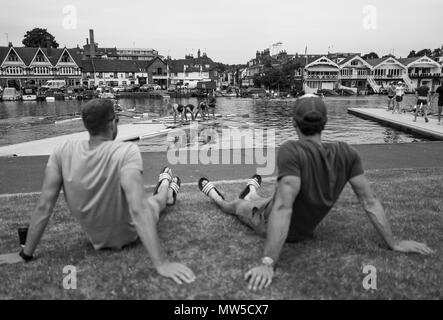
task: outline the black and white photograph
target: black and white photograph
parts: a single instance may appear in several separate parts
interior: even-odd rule
[[[302,300],[443,300],[443,2],[439,0],[328,0],[306,1],[282,0],[163,0],[64,0],[2,1],[0,11],[0,300],[160,300],[168,304],[151,304],[159,318],[230,318],[237,316],[277,319],[276,312],[283,312],[272,302]]]

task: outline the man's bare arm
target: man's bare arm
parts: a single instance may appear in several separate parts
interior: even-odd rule
[[[293,204],[300,190],[301,181],[299,177],[291,176],[286,176],[279,180],[275,201],[269,217],[267,236],[264,249],[264,257],[271,257],[275,263],[278,259],[282,248],[285,242],[287,237],[292,214],[292,210]]]
[[[58,197],[62,183],[62,177],[58,170],[49,167],[46,168],[44,180],[42,188],[42,192],[38,203],[32,214],[30,226],[28,231],[26,243],[23,252],[27,255],[31,256],[34,252],[42,236],[47,225]],[[0,264],[10,264],[24,262],[18,252],[13,253],[0,255]]]
[[[150,208],[148,201],[147,195],[144,189],[141,172],[135,169],[127,169],[122,172],[121,177],[121,184],[126,196],[129,206],[130,213],[138,233],[142,242],[146,248],[151,258],[153,263],[156,268],[167,260],[165,257],[159,242],[157,231],[157,224],[158,218]]]
[[[34,252],[42,236],[51,216],[59,194],[62,184],[62,178],[61,174],[58,170],[51,167],[46,167],[45,176],[42,188],[42,192],[38,203],[32,214],[30,226],[28,232],[26,244],[24,249],[24,253],[31,256]]]
[[[391,250],[403,252],[411,252],[425,254],[432,253],[432,250],[428,248],[425,244],[412,241],[398,241],[395,239],[386,216],[382,205],[373,192],[368,181],[364,175],[362,174],[351,179],[350,182],[353,189],[373,225],[386,242]]]
[[[163,276],[173,279],[176,283],[180,284],[183,282],[190,283],[195,280],[195,275],[190,269],[183,265],[178,263],[172,263],[168,261],[161,247],[157,231],[157,224],[160,212],[154,212],[153,208],[148,201],[147,195],[144,189],[141,171],[134,169],[127,169],[122,172],[121,177],[121,184],[126,196],[129,206],[130,212],[138,234],[143,244],[147,250],[158,273]]]
[[[278,259],[281,251],[287,237],[292,214],[292,210],[293,204],[300,190],[300,178],[293,176],[282,177],[278,184],[275,201],[269,218],[267,234],[264,250],[264,257],[270,257],[275,263]],[[252,290],[260,290],[267,287],[271,284],[274,273],[273,265],[263,264],[262,265],[251,269],[245,274],[245,278],[249,283],[248,289]]]

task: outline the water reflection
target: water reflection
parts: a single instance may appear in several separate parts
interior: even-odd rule
[[[45,138],[53,136],[83,131],[82,121],[74,121],[61,124],[46,123],[42,118],[50,116],[61,116],[80,112],[83,101],[56,101],[52,103],[42,102],[0,102],[0,146]],[[347,109],[351,107],[386,107],[386,96],[368,96],[366,97],[333,97],[324,99],[328,106],[328,116],[329,120],[324,133],[324,139],[328,141],[341,140],[351,143],[359,144],[378,143],[399,143],[427,141],[419,137],[382,126],[374,122],[361,119],[347,113]],[[295,133],[292,124],[291,113],[294,100],[263,100],[228,98],[217,98],[217,113],[224,116],[210,125],[217,133],[221,133],[223,129],[263,129],[272,128],[276,130],[276,142],[277,146],[287,139],[294,137]],[[150,119],[167,116],[166,105],[167,101],[160,99],[133,98],[119,100],[120,105],[125,109],[134,109],[139,112],[148,113]],[[166,150],[168,143],[165,137],[158,137],[138,142],[142,151],[155,151]],[[183,104],[198,104],[197,97],[186,99],[170,99],[171,102],[177,102]],[[414,96],[407,96],[405,103],[409,105],[413,103]],[[121,123],[130,122],[130,119],[123,118]]]

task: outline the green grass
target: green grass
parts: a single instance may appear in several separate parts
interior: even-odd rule
[[[257,293],[249,292],[242,275],[251,267],[255,265],[261,256],[264,241],[233,217],[222,214],[196,187],[183,187],[179,202],[163,216],[159,224],[160,237],[170,259],[186,263],[195,273],[198,279],[191,285],[176,285],[173,281],[157,275],[143,246],[139,244],[121,251],[94,251],[87,241],[79,226],[68,213],[64,200],[60,197],[53,216],[36,254],[38,259],[28,264],[0,266],[0,299],[12,298],[17,299],[186,299],[443,299],[443,257],[441,246],[443,242],[442,187],[443,169],[420,169],[416,170],[389,170],[373,171],[368,174],[374,188],[384,204],[395,234],[400,238],[426,242],[436,252],[430,256],[406,255],[389,251],[373,228],[348,186],[336,206],[316,230],[316,240],[297,244],[285,245],[273,283],[267,290]],[[26,222],[37,200],[36,196],[26,196],[9,199],[0,198],[0,253],[17,250],[17,227]],[[366,263],[377,267],[377,291],[367,291],[362,287],[363,267]],[[75,265],[78,270],[78,290],[62,289],[63,270],[64,265]],[[220,190],[230,198],[236,197],[244,185],[233,184],[221,186]],[[269,196],[275,187],[270,183],[265,183],[262,193]]]

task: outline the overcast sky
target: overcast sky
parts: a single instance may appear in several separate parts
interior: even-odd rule
[[[2,1],[0,13],[0,45],[6,45],[6,32],[14,45],[19,46],[26,31],[36,27],[47,28],[61,46],[72,47],[85,44],[89,28],[95,29],[95,41],[102,47],[144,47],[157,49],[163,56],[169,54],[174,58],[182,58],[187,52],[197,54],[198,47],[216,61],[232,64],[245,63],[254,56],[257,49],[262,50],[278,42],[284,43],[281,48],[290,53],[304,53],[307,44],[309,53],[325,53],[329,50],[335,52],[366,52],[374,51],[382,55],[392,52],[399,56],[405,57],[411,49],[434,48],[443,46],[443,0],[310,0],[306,1],[286,0],[182,0],[143,1],[139,0],[54,0],[32,1]],[[72,4],[77,10],[77,24],[75,29],[65,29],[63,23],[69,21],[62,8]],[[372,5],[377,12],[375,29],[364,28],[374,21],[363,12],[366,5]]]

